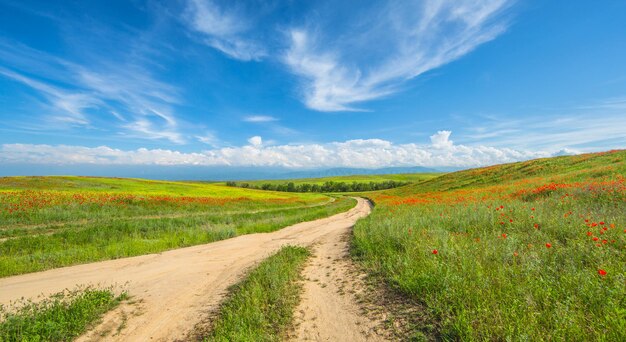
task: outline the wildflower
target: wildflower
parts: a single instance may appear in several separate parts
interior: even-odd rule
[[[602,241],[603,245],[604,244],[608,243],[608,240],[604,239]]]
[[[532,211],[536,211],[535,210],[534,206],[533,208],[531,208]]]
[[[599,223],[600,225],[604,225],[606,223],[604,221],[600,221]]]
[[[514,221],[511,219],[508,221],[511,223]]]
[[[592,232],[590,231],[588,231],[587,234],[587,236],[592,236]]]
[[[505,239],[507,238],[507,234],[502,234],[502,238]]]
[[[600,239],[597,237],[593,237],[593,241],[597,241]]]
[[[516,257],[519,255],[517,251],[516,251],[512,254]]]
[[[432,252],[432,254],[436,254],[434,255],[438,254],[438,250],[436,249],[435,248]]]
[[[547,243],[545,244],[546,248],[550,248],[553,246],[549,243]]]
[[[535,230],[536,229],[540,228],[539,227],[539,226],[536,222],[534,225]]]
[[[608,273],[603,269],[599,269],[598,272],[598,273],[600,276],[604,276]]]

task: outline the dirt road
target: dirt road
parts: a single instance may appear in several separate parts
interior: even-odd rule
[[[122,306],[107,315],[98,327],[81,338],[81,340],[97,340],[138,341],[142,340],[167,341],[184,338],[185,334],[200,320],[203,314],[219,305],[228,287],[241,279],[248,269],[286,244],[309,245],[319,242],[319,246],[332,246],[329,242],[348,232],[358,219],[369,214],[370,206],[366,200],[358,199],[357,206],[349,211],[319,220],[297,224],[272,233],[262,234],[251,234],[209,244],[174,250],[156,254],[81,265],[0,279],[0,305],[22,297],[35,297],[40,294],[46,295],[82,284],[99,284],[103,286],[128,283],[127,288],[136,303]]]

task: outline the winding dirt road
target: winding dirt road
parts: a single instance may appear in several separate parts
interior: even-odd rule
[[[74,266],[0,279],[0,305],[22,297],[33,298],[41,294],[47,295],[83,284],[98,284],[104,286],[127,283],[126,287],[134,302],[123,305],[106,315],[100,325],[79,339],[85,341],[94,340],[121,341],[168,341],[182,339],[207,312],[216,308],[226,294],[227,288],[240,280],[247,270],[286,244],[309,246],[316,243],[316,258],[326,257],[325,246],[331,249],[330,254],[335,255],[338,244],[348,244],[337,240],[348,232],[358,219],[368,215],[371,210],[369,202],[359,198],[356,207],[346,212],[326,218],[294,225],[272,233],[245,235],[213,243],[148,255]],[[315,334],[313,325],[305,325],[306,329],[297,339],[325,339],[325,335]],[[305,285],[305,306],[316,301],[327,301],[328,297],[315,299]],[[360,334],[361,328],[348,326],[359,322],[345,321],[344,330],[356,330],[355,334]],[[331,307],[333,314],[341,311]],[[316,316],[329,314],[317,312]]]

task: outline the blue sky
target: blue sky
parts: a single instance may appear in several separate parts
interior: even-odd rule
[[[626,1],[510,1],[504,0],[370,1],[244,1],[185,0],[177,1],[25,1],[0,0],[0,163],[30,165],[35,169],[50,165],[183,165],[286,168],[419,166],[436,167],[471,167],[554,155],[625,148],[626,137]]]

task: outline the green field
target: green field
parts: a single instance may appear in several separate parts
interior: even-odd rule
[[[393,181],[413,183],[418,183],[441,175],[437,173],[413,173],[411,174],[398,174],[376,175],[362,175],[340,176],[316,178],[305,178],[281,180],[264,180],[242,181],[237,181],[237,183],[245,183],[257,185],[259,186],[263,184],[275,184],[277,185],[292,182],[296,185],[305,184],[314,184],[321,185],[327,182],[341,182],[350,183],[354,182],[361,183],[370,183],[368,182],[380,183],[386,181]],[[222,185],[226,183],[218,183]]]
[[[586,340],[625,341],[626,335],[626,150],[544,159],[451,173],[414,185],[373,193],[363,193],[377,204],[370,216],[358,222],[354,231],[354,255],[368,271],[397,291],[418,301],[427,309],[413,319],[416,339],[472,340]]]
[[[354,205],[354,200],[343,198],[335,200],[325,195],[259,191],[228,187],[216,184],[80,177],[0,177],[0,277],[83,263],[139,255],[215,241],[253,232],[269,232],[299,222],[327,216],[347,210]]]

